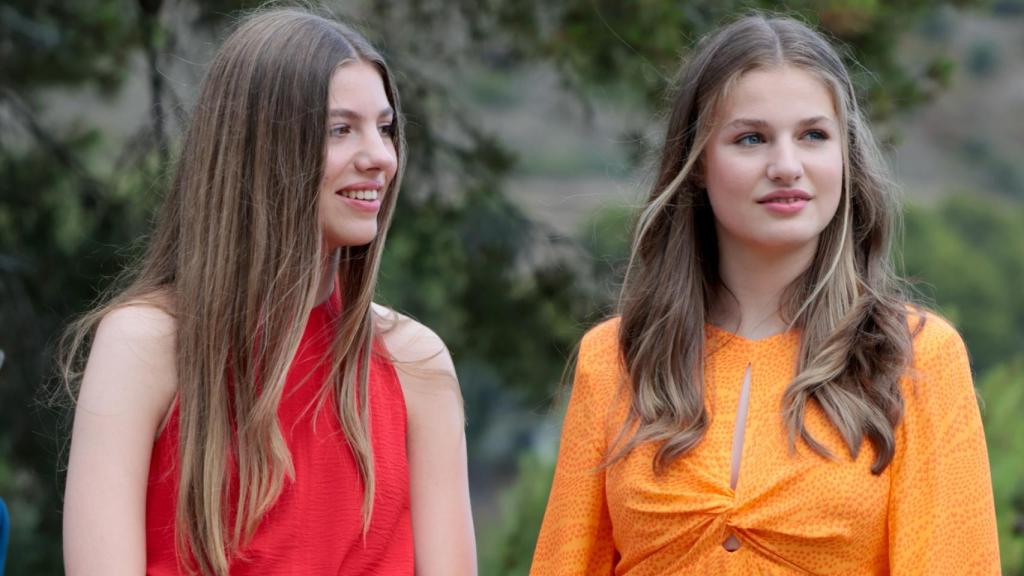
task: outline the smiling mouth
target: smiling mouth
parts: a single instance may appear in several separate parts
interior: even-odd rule
[[[379,190],[351,190],[347,191],[343,190],[336,193],[342,196],[351,199],[367,201],[373,201],[379,198]]]

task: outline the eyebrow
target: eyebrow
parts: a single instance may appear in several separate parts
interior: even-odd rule
[[[763,129],[769,128],[769,123],[761,119],[738,118],[725,125],[724,128],[734,128],[732,127]],[[820,115],[801,120],[798,124],[799,127],[809,126],[821,123],[835,123],[830,117]]]
[[[362,118],[362,115],[352,110],[343,108],[334,108],[329,110],[328,116],[333,118],[337,117],[349,119],[357,119]],[[395,115],[394,109],[389,106],[380,111],[377,118],[392,117]]]

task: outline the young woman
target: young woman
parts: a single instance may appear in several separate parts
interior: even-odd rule
[[[69,574],[439,574],[475,574],[475,549],[469,502],[460,393],[451,360],[441,341],[425,327],[370,302],[405,159],[397,91],[386,64],[364,38],[338,22],[297,10],[281,9],[258,13],[242,21],[216,55],[203,84],[174,178],[145,256],[129,286],[71,328],[64,363],[66,381],[77,381],[75,360],[92,337],[77,399],[67,480],[64,523],[66,568]]]
[[[701,42],[680,77],[655,184],[639,217],[617,317],[596,327],[582,341],[553,485],[531,574],[644,575],[693,574],[999,574],[999,561],[992,494],[984,438],[965,348],[955,330],[941,318],[908,305],[891,268],[889,250],[897,209],[876,146],[858,107],[850,78],[835,50],[820,35],[793,19],[754,15],[740,19]]]

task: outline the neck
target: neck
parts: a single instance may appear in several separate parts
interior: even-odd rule
[[[742,337],[750,339],[763,338],[786,330],[789,326],[781,314],[782,296],[793,283],[811,264],[817,247],[816,242],[811,242],[796,249],[765,251],[742,246],[720,243],[719,254],[719,273],[725,288],[721,290],[712,306],[710,320],[713,324],[730,330]]]
[[[317,288],[316,305],[321,304],[327,300],[333,291],[340,259],[340,250],[336,249],[327,254],[321,265],[320,285]]]

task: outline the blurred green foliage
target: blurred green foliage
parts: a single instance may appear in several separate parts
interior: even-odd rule
[[[1002,195],[1024,201],[1024,168],[1019,161],[1017,156],[1003,146],[997,145],[978,135],[973,135],[965,138],[960,144],[960,152],[965,160],[979,169],[984,187],[997,191]]]
[[[963,193],[952,196],[933,209],[912,206],[906,211],[904,261],[906,273],[921,296],[937,305],[939,310],[957,326],[968,343],[976,371],[983,372],[1021,352],[1024,335],[1024,300],[1021,296],[1021,288],[1024,284],[1024,209],[1021,205],[975,193]]]
[[[354,3],[350,11],[367,15],[366,32],[382,46],[397,75],[408,124],[410,163],[381,274],[380,299],[431,325],[451,347],[465,392],[472,477],[503,483],[518,478],[500,498],[496,519],[478,525],[482,574],[523,574],[527,570],[550,482],[552,462],[534,452],[536,415],[549,401],[576,340],[588,324],[608,311],[621,276],[631,209],[615,208],[596,214],[578,238],[566,239],[528,218],[506,193],[505,182],[517,161],[497,137],[482,130],[465,100],[474,96],[492,104],[515,104],[499,76],[520,65],[551,64],[583,102],[596,88],[651,111],[659,107],[681,55],[692,42],[729,16],[750,8],[782,9],[782,2],[726,1],[501,0],[434,2],[411,0],[401,3]],[[199,39],[216,37],[235,9],[253,6],[245,0],[165,3],[158,0],[91,0],[71,3],[6,0],[0,6],[0,329],[0,347],[7,359],[0,373],[0,491],[12,510],[14,531],[7,566],[13,574],[60,574],[60,453],[66,439],[59,412],[31,408],[53,362],[49,343],[68,317],[84,309],[138,251],[167,174],[175,144],[166,141],[178,96],[159,75],[181,40],[167,12],[174,8]],[[966,194],[934,209],[914,208],[908,213],[905,266],[939,307],[962,328],[980,374],[979,388],[990,407],[986,411],[1007,573],[1022,570],[1021,427],[1010,420],[1021,412],[1019,343],[1024,339],[1024,304],[1014,291],[1024,279],[1020,204],[985,200]],[[896,57],[900,35],[924,21],[939,36],[949,20],[928,19],[941,7],[975,2],[800,0],[787,6],[849,44],[861,92],[876,120],[925,103],[947,85],[956,71],[948,55],[940,52],[922,69],[906,68]],[[44,91],[113,93],[121,84],[129,61],[143,53],[154,102],[147,125],[128,141],[112,170],[99,160],[113,140],[83,119],[71,125],[48,125]],[[468,63],[491,71],[466,91],[447,82],[446,71]],[[998,2],[1010,11],[1020,2]]]
[[[983,403],[982,413],[985,424],[996,504],[1002,562],[1005,575],[1024,575],[1024,456],[1024,428],[1021,424],[1021,415],[1024,410],[1024,355],[1019,354],[1014,358],[999,364],[984,373],[977,383],[979,394]]]
[[[965,7],[981,4],[976,0],[941,1],[921,0],[799,0],[787,2],[768,0],[741,0],[678,2],[651,0],[625,3],[614,0],[564,0],[537,11],[540,0],[517,0],[496,3],[517,6],[503,28],[527,41],[516,43],[516,54],[550,59],[565,73],[570,86],[623,84],[644,95],[649,103],[660,104],[678,65],[679,59],[699,38],[726,20],[753,9],[799,16],[851,47],[846,59],[876,120],[919,106],[940,91],[949,79],[949,56],[939,52],[923,69],[908,68],[895,56],[902,33],[948,7]]]
[[[553,479],[554,458],[546,458],[537,452],[527,451],[519,457],[517,481],[500,496],[498,520],[493,524],[481,527],[489,537],[478,539],[480,550],[480,574],[500,574],[508,576],[526,576],[529,571],[536,539]]]

